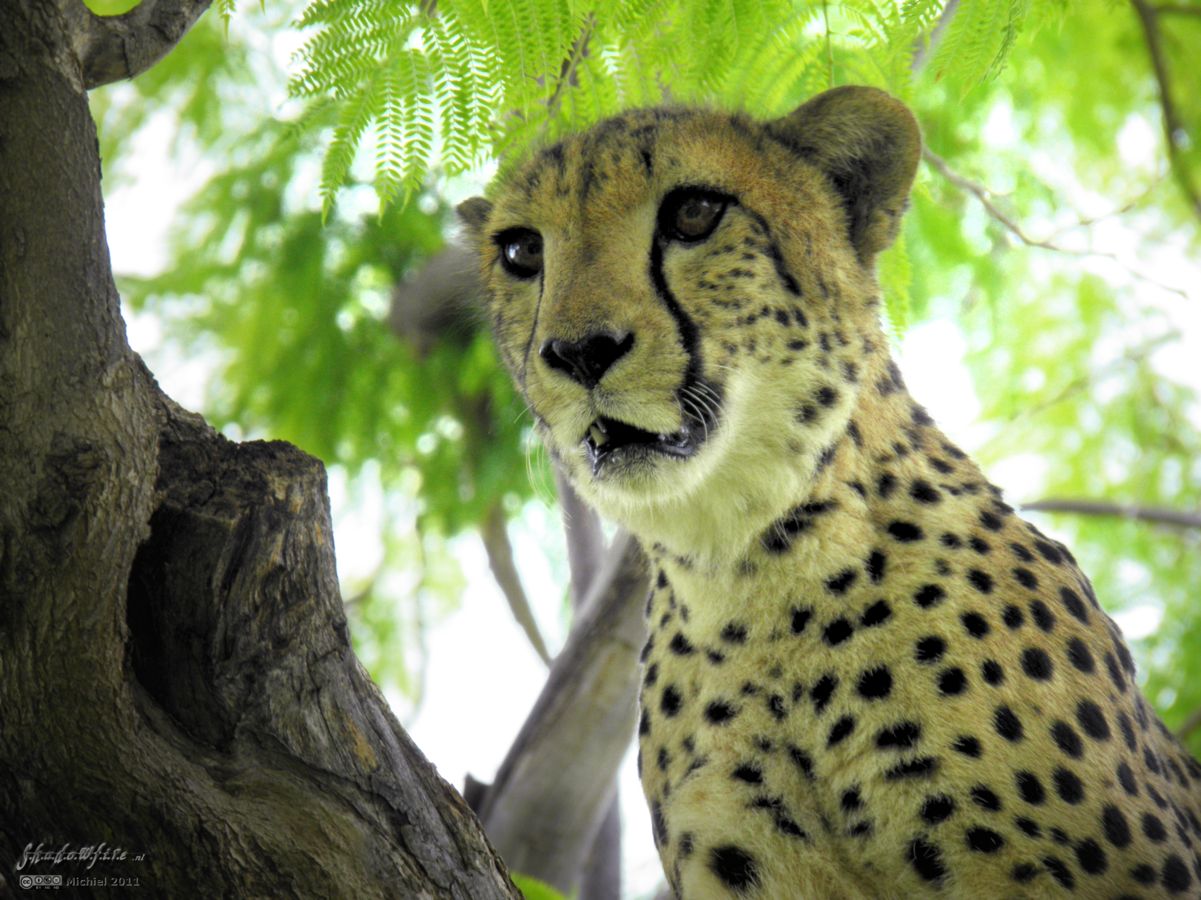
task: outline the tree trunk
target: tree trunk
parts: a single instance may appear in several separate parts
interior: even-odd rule
[[[337,586],[323,467],[294,448],[278,443],[231,444],[167,399],[127,345],[103,231],[96,135],[88,110],[74,0],[0,0],[0,485],[0,876],[14,887],[30,876],[129,880],[164,896],[516,897],[515,890],[468,808],[411,744],[351,651]],[[100,846],[126,851],[94,862],[30,860],[26,852]],[[100,881],[77,882],[73,894],[95,893]]]

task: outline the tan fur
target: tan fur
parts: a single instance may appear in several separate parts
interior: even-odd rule
[[[1138,695],[1126,648],[1066,550],[1017,517],[969,460],[948,442],[904,389],[881,332],[872,260],[893,239],[921,149],[916,124],[901,104],[872,89],[850,88],[822,94],[785,119],[765,124],[711,111],[634,111],[541,152],[499,187],[492,202],[473,200],[461,212],[479,250],[498,347],[535,415],[539,433],[584,498],[640,537],[654,564],[640,731],[640,765],[665,871],[680,897],[1092,897],[1201,895],[1200,767],[1177,745]],[[707,438],[687,460],[652,453],[592,472],[583,438],[598,416],[668,435],[686,426],[698,402],[717,408]],[[680,186],[700,186],[735,198],[711,235],[693,244],[665,237],[658,219],[663,198]],[[633,335],[633,344],[592,387],[547,364],[542,347],[600,334]],[[519,227],[542,235],[543,269],[535,278],[516,278],[500,264],[497,236]]]

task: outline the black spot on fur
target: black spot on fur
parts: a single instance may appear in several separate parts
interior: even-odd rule
[[[685,636],[681,633],[677,632],[673,637],[669,645],[669,649],[674,653],[681,656],[692,654],[695,649]]]
[[[853,627],[849,621],[844,618],[839,618],[830,623],[824,630],[823,635],[825,642],[831,646],[836,646],[850,638],[853,633]]]
[[[838,685],[838,678],[831,674],[826,674],[820,678],[811,691],[811,695],[816,712],[820,713],[824,710]]]
[[[987,573],[977,569],[970,569],[967,575],[968,579],[972,586],[982,593],[986,594],[991,593],[993,586],[993,580]]]
[[[881,699],[887,697],[891,691],[893,680],[888,668],[884,666],[879,666],[862,673],[857,684],[857,692],[866,699]]]
[[[898,780],[914,778],[924,778],[932,776],[938,770],[938,760],[933,757],[921,757],[903,762],[885,771],[885,778],[889,780]]]
[[[677,688],[673,685],[669,685],[664,688],[660,701],[660,709],[666,716],[671,717],[675,716],[678,712],[682,703],[682,698]]]
[[[982,751],[981,744],[977,738],[970,736],[960,736],[955,741],[952,746],[954,750],[966,756],[977,758],[981,757]]]
[[[825,583],[826,589],[831,593],[838,595],[844,594],[849,589],[856,579],[858,574],[855,569],[847,569],[827,579]]]
[[[991,630],[990,626],[986,619],[978,613],[972,612],[968,612],[961,615],[961,620],[966,631],[974,638],[981,639],[988,635]]]
[[[1062,800],[1070,804],[1079,804],[1084,798],[1084,789],[1081,780],[1072,772],[1064,768],[1057,768],[1052,775],[1056,791]]]
[[[1043,785],[1036,775],[1028,771],[1017,771],[1015,775],[1015,783],[1019,794],[1024,801],[1033,805],[1040,805],[1044,802],[1046,794]]]
[[[924,535],[920,527],[912,523],[901,521],[893,521],[887,526],[888,533],[895,539],[901,542],[914,542],[922,539]]]
[[[994,713],[994,727],[999,735],[1012,742],[1020,741],[1023,737],[1023,728],[1019,719],[1008,706],[1002,705],[997,707]]]
[[[1101,708],[1094,702],[1090,700],[1081,700],[1077,706],[1077,722],[1088,736],[1099,741],[1109,740],[1111,733],[1108,723]]]
[[[920,639],[917,643],[915,649],[915,657],[918,662],[927,663],[937,662],[942,656],[946,649],[946,643],[942,638],[935,636],[930,636]]]
[[[1004,845],[1004,840],[1001,835],[990,829],[979,827],[969,829],[966,836],[969,849],[977,852],[990,853],[998,852]]]
[[[891,616],[891,609],[888,603],[884,600],[879,600],[864,611],[860,621],[864,627],[871,627],[880,625],[887,621]]]
[[[1053,665],[1049,656],[1043,649],[1035,647],[1029,647],[1023,650],[1021,657],[1021,662],[1023,670],[1027,676],[1033,679],[1043,681],[1049,680],[1053,674]]]
[[[1188,889],[1191,883],[1191,876],[1185,864],[1178,855],[1173,854],[1168,857],[1164,864],[1161,882],[1170,893],[1182,893]]]
[[[967,680],[962,668],[954,667],[944,670],[940,675],[938,681],[939,691],[946,696],[954,696],[963,693],[967,687]]]
[[[926,584],[918,589],[914,595],[914,600],[921,608],[929,608],[940,603],[945,599],[946,593],[942,587],[936,584]]]
[[[866,564],[866,569],[872,583],[877,584],[881,582],[884,576],[886,561],[886,557],[880,550],[874,550],[869,557]]]
[[[734,845],[724,845],[711,849],[709,864],[711,870],[723,884],[737,892],[742,892],[758,886],[761,879],[755,859],[746,851]]]
[[[737,710],[730,704],[724,701],[719,700],[710,702],[706,707],[704,713],[706,720],[712,724],[719,725],[725,724],[737,715]]]
[[[955,811],[955,803],[951,797],[944,795],[934,795],[926,798],[921,808],[920,815],[925,822],[932,825],[942,822],[949,818]]]
[[[1102,822],[1105,835],[1107,841],[1120,849],[1127,847],[1131,842],[1131,834],[1127,820],[1119,808],[1111,804],[1105,806],[1102,812]]]
[[[878,733],[876,742],[878,747],[882,749],[910,749],[921,737],[921,726],[916,722],[906,721],[884,728]]]
[[[827,747],[834,747],[853,732],[856,724],[853,716],[843,716],[834,724],[830,730],[827,741]]]
[[[746,626],[740,623],[731,622],[724,626],[721,632],[721,637],[724,641],[735,644],[744,644],[747,638],[747,630]]]
[[[1069,890],[1074,889],[1075,883],[1075,879],[1069,868],[1059,858],[1052,856],[1047,856],[1042,859],[1043,865],[1052,876],[1060,885]]]
[[[920,837],[912,840],[907,850],[907,857],[914,869],[921,878],[929,882],[938,882],[944,878],[946,871],[939,848]]]
[[[731,778],[751,784],[761,784],[763,779],[762,771],[759,766],[753,763],[743,763],[735,768],[731,774]]]
[[[925,480],[919,479],[913,482],[910,491],[910,496],[915,500],[924,504],[933,504],[938,503],[941,499],[941,495],[938,490]]]

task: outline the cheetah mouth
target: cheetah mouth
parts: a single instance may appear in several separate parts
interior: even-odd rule
[[[679,458],[686,458],[694,454],[703,440],[703,432],[699,433],[686,421],[680,430],[670,434],[648,432],[633,425],[606,417],[600,417],[590,424],[582,440],[594,475],[598,474],[608,465],[621,459],[627,459],[656,454]]]
[[[659,457],[686,459],[694,456],[717,428],[717,421],[721,418],[724,391],[722,385],[699,375],[691,375],[676,392],[676,403],[680,406],[681,418],[680,429],[666,435],[663,431],[648,431],[635,425],[605,416],[595,418],[580,437],[593,476],[598,476],[614,465],[637,465],[638,461]]]
[[[626,464],[658,456],[682,460],[694,456],[716,428],[721,408],[721,388],[702,379],[697,379],[680,390],[682,421],[680,429],[672,433],[654,432],[605,416],[598,417],[589,425],[581,439],[594,476],[601,475],[605,469],[616,464]]]

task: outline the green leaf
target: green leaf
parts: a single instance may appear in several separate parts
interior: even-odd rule
[[[567,900],[566,896],[547,884],[535,878],[514,873],[511,877],[513,882],[521,892],[525,900]]]
[[[879,255],[877,265],[878,276],[888,323],[895,338],[899,339],[903,336],[911,321],[912,309],[910,294],[911,270],[905,232],[903,228],[898,234],[894,244]]]

